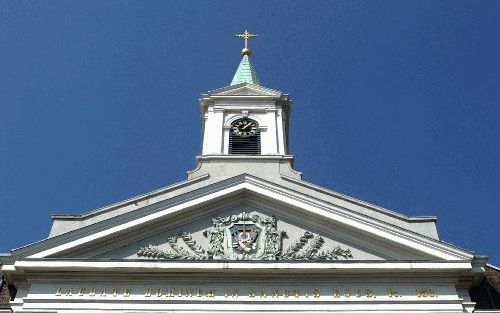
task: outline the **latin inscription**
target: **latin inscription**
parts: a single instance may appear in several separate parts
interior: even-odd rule
[[[58,297],[95,297],[104,298],[109,297],[114,298],[118,297],[129,298],[134,291],[136,296],[141,296],[151,299],[170,299],[170,300],[191,298],[194,299],[212,299],[220,297],[228,300],[246,298],[253,300],[266,300],[270,299],[281,300],[293,299],[312,300],[316,299],[333,300],[360,299],[370,300],[378,297],[397,298],[404,298],[403,294],[396,287],[385,288],[386,292],[378,292],[378,295],[373,289],[367,288],[329,288],[325,287],[319,288],[256,288],[250,287],[243,290],[236,288],[189,288],[169,287],[161,288],[146,287],[143,292],[139,290],[134,290],[131,288],[122,288],[112,287],[96,288],[90,287],[68,288],[58,287],[54,295]],[[433,298],[438,297],[437,293],[431,288],[421,288],[415,290],[415,294],[404,296],[415,296],[419,298]]]

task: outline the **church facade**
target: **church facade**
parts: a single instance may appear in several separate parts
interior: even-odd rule
[[[435,217],[409,217],[303,181],[300,173],[293,169],[293,157],[288,150],[291,101],[287,93],[261,86],[251,62],[247,41],[253,35],[247,32],[239,36],[246,40],[241,62],[230,86],[214,90],[202,95],[200,102],[203,142],[201,155],[196,158],[196,168],[188,173],[186,181],[81,215],[54,215],[49,238],[14,250],[1,258],[3,276],[14,291],[8,309],[17,312],[321,312],[439,312],[454,313],[473,312],[475,305],[468,291],[482,282],[486,258],[439,240]]]

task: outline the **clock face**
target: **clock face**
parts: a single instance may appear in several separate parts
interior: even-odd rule
[[[235,135],[242,136],[250,136],[255,134],[257,130],[257,126],[256,122],[248,119],[243,119],[234,123],[232,127],[232,130]]]

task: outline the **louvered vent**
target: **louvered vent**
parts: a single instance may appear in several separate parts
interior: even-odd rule
[[[229,138],[229,153],[235,155],[261,155],[260,140],[260,131],[251,136],[239,136],[235,134],[231,130]]]

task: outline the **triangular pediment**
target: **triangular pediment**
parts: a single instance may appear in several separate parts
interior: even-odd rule
[[[317,224],[303,222],[287,215],[283,208],[278,209],[271,204],[242,195],[231,207],[217,208],[207,208],[208,213],[195,220],[188,219],[174,227],[165,227],[164,231],[136,241],[125,243],[117,249],[108,250],[105,246],[100,252],[94,249],[88,255],[75,255],[75,257],[89,257],[98,259],[159,260],[253,260],[303,261],[368,260],[393,260],[407,258],[400,251],[396,253],[384,249],[379,251],[374,250],[367,245],[363,246],[360,242],[354,242],[345,231],[338,229],[319,228]],[[411,258],[422,260],[421,256],[412,255]]]
[[[275,260],[307,261],[364,260],[464,260],[472,258],[470,253],[435,240],[312,197],[304,190],[300,193],[270,182],[247,175],[240,176],[212,184],[184,194],[84,227],[15,251],[15,255],[34,258],[145,259],[157,258],[187,260],[198,259],[230,260],[247,257],[234,250],[242,248],[235,238],[243,232],[245,240],[249,231],[260,232],[258,242],[253,236],[250,243],[247,239],[243,244],[255,244],[254,252],[260,255],[252,260],[273,260],[262,256],[274,253]]]
[[[209,92],[208,95],[212,97],[218,97],[241,96],[253,96],[270,97],[274,97],[279,98],[282,94],[282,92],[264,87],[260,85],[244,83],[239,84],[222,88]]]

